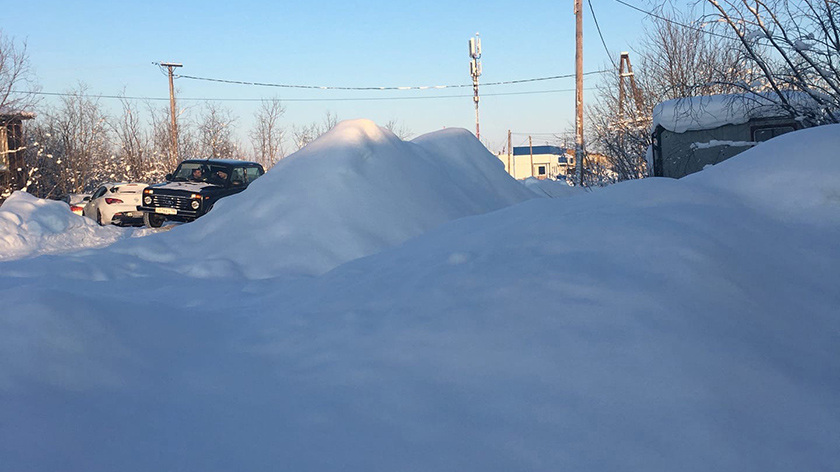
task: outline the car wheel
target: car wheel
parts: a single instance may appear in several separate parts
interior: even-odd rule
[[[104,225],[101,213],[98,209],[96,215],[96,220],[99,225],[104,226]]]
[[[165,217],[163,216],[151,213],[145,213],[144,211],[143,218],[144,224],[148,227],[155,228],[160,228],[165,221]]]

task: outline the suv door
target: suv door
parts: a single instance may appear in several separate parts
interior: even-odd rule
[[[234,167],[232,171],[230,181],[232,186],[239,187],[247,184],[245,168],[241,167]]]

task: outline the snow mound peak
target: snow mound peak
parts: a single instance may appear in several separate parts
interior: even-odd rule
[[[389,136],[395,138],[391,132],[379,127],[372,120],[366,119],[357,119],[355,120],[349,120],[341,122],[323,136],[323,140],[328,141],[340,140],[346,143],[353,143],[355,138],[356,140],[365,139],[372,141],[382,141],[387,140]]]

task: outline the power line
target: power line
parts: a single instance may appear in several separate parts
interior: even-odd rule
[[[367,86],[363,87],[335,86],[299,85],[243,81],[193,76],[189,75],[175,75],[176,78],[240,85],[282,88],[323,90],[366,91],[423,90],[472,87],[472,84],[437,85],[431,86]],[[482,84],[486,86],[503,85],[508,85],[542,81],[570,78],[576,77],[574,74],[567,74],[547,77],[534,78],[495,82]],[[584,75],[588,75],[605,73],[610,71],[604,70],[585,72]]]
[[[460,95],[427,96],[387,97],[359,97],[337,98],[280,98],[281,102],[325,102],[348,101],[378,101],[401,100],[414,100],[464,98],[472,97],[472,95],[462,94]],[[79,97],[109,99],[118,99],[152,101],[169,101],[169,98],[161,97],[146,97],[111,95],[98,95],[67,93],[43,92],[23,92],[13,91],[10,93],[30,93],[36,95],[68,97]],[[265,98],[226,98],[178,97],[183,101],[207,101],[230,102],[260,102],[266,100]],[[572,92],[576,89],[555,89],[550,90],[515,92],[505,92],[484,94],[484,96],[507,96],[541,94]],[[584,90],[594,90],[590,88]]]
[[[596,26],[596,28],[607,56],[615,69],[617,66],[611,55],[604,38],[592,4],[591,0],[587,0]]]
[[[657,14],[643,9],[621,0],[615,0],[616,2],[647,15],[667,22],[676,25],[703,33],[709,35],[719,37],[725,39],[731,39],[730,37],[692,26],[684,24],[663,16]]]

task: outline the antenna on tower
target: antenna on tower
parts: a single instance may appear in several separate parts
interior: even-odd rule
[[[475,110],[476,128],[476,136],[480,141],[479,114],[479,86],[478,77],[482,74],[481,60],[481,40],[477,31],[474,38],[469,38],[469,56],[471,57],[470,66],[470,71],[473,81]]]

